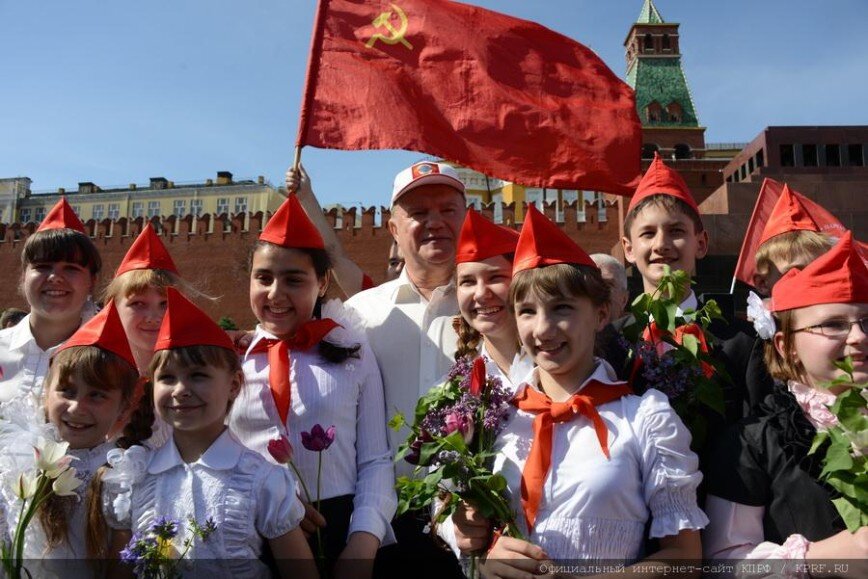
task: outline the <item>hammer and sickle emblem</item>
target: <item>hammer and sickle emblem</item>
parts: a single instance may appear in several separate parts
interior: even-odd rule
[[[366,44],[366,47],[371,48],[379,40],[387,44],[392,45],[400,43],[410,50],[414,47],[404,38],[408,25],[408,19],[405,12],[398,6],[393,3],[389,3],[393,10],[387,11],[380,14],[372,21],[373,26],[385,28],[389,32],[389,36],[378,32],[371,37]],[[390,23],[393,12],[400,18],[400,27],[397,29]]]

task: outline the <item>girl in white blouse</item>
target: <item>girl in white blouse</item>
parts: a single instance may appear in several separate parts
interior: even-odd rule
[[[606,324],[609,289],[595,264],[558,228],[530,205],[516,251],[510,299],[522,343],[538,366],[531,376],[519,389],[513,402],[517,408],[497,442],[496,471],[504,475],[520,529],[527,540],[501,537],[493,542],[482,571],[488,577],[510,577],[517,573],[540,573],[546,560],[593,560],[632,564],[644,557],[644,571],[663,575],[663,564],[654,561],[700,559],[701,553],[698,530],[708,522],[696,503],[696,488],[701,479],[689,434],[662,394],[652,389],[640,397],[631,394],[626,384],[618,382],[610,365],[593,355],[595,333]],[[472,510],[463,509],[454,515],[458,545],[465,553],[482,549],[492,542],[488,523]],[[646,526],[650,519],[649,537],[659,539],[661,550],[650,555],[644,552]]]
[[[377,363],[361,331],[346,310],[337,301],[321,306],[329,278],[330,262],[319,235],[292,194],[269,220],[252,253],[250,284],[251,307],[259,322],[242,362],[246,383],[231,413],[230,425],[244,444],[274,462],[268,451],[268,442],[286,435],[295,451],[293,461],[316,503],[316,481],[320,480],[320,513],[309,503],[303,528],[313,536],[318,526],[334,576],[372,572],[371,564],[380,545],[394,542],[390,522],[397,505],[394,483],[394,470],[386,436],[386,423],[382,383]],[[319,453],[304,447],[302,433],[310,432],[317,423],[325,430],[334,425],[336,434],[330,447],[322,453],[322,470],[319,474]]]
[[[0,401],[10,400],[17,396],[32,395],[40,399],[51,353],[95,313],[95,309],[88,299],[94,288],[97,276],[101,268],[101,258],[96,248],[86,233],[83,225],[64,198],[45,217],[37,231],[27,238],[21,255],[22,273],[20,282],[21,292],[30,306],[30,313],[15,326],[0,331]]]
[[[509,287],[512,276],[512,261],[518,239],[518,232],[494,224],[469,207],[459,236],[456,258],[456,295],[461,315],[450,320],[457,334],[455,358],[484,356],[487,372],[500,378],[504,385],[514,391],[534,366],[532,361],[519,342],[514,318],[508,310]]]
[[[113,530],[113,547],[118,553],[130,539],[130,531],[144,533],[155,521],[166,518],[176,522],[178,530],[175,547],[191,535],[190,518],[202,526],[210,519],[217,525],[207,540],[196,540],[186,558],[195,559],[195,577],[266,577],[269,571],[259,559],[267,541],[282,577],[316,577],[316,569],[299,524],[305,512],[296,495],[296,482],[287,469],[269,464],[260,455],[244,447],[225,425],[227,415],[245,380],[231,339],[205,314],[173,288],[167,288],[168,306],[158,335],[151,367],[154,408],[172,428],[172,439],[150,455],[145,463],[137,467],[129,449],[104,480],[108,481],[103,503]]]
[[[0,412],[4,416],[3,435],[4,458],[16,454],[17,448],[32,454],[34,442],[28,434],[29,424],[23,432],[9,426],[16,422],[25,426],[29,421],[49,421],[59,440],[68,444],[67,454],[75,459],[71,464],[75,475],[83,483],[67,496],[52,495],[39,507],[37,519],[28,528],[25,540],[25,554],[28,570],[36,577],[89,577],[94,574],[89,562],[107,557],[109,542],[98,521],[89,516],[88,505],[101,503],[98,487],[91,484],[115,442],[108,442],[120,433],[123,440],[131,432],[124,426],[134,400],[138,375],[115,308],[112,303],[79,329],[54,353],[45,382],[43,407],[38,414],[24,397],[4,404]],[[17,504],[5,484],[3,490],[8,505],[7,512],[15,516],[20,514]]]

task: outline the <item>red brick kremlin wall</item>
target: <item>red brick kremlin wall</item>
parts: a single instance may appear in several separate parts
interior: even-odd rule
[[[173,216],[151,219],[185,279],[207,294],[218,297],[213,303],[201,299],[198,304],[215,319],[229,315],[241,328],[252,328],[256,323],[248,304],[248,255],[264,224],[262,213],[250,214],[211,216],[177,218]],[[389,215],[388,209],[381,209],[383,226],[375,226],[375,208],[368,208],[362,213],[361,227],[354,227],[356,212],[354,208],[344,212],[342,219],[343,227],[336,232],[347,253],[377,284],[384,280],[387,258],[392,239],[386,226]],[[577,223],[575,203],[564,207],[562,226],[567,234],[589,252],[610,252],[619,240],[618,206],[616,201],[606,206],[607,221],[599,222],[597,207],[589,203],[585,209],[586,222]],[[98,222],[91,220],[84,224],[103,257],[103,272],[98,287],[103,288],[146,221],[140,218],[133,220],[104,221]],[[20,254],[24,241],[35,229],[35,225],[0,225],[0,271],[7,271],[7,282],[0,287],[0,310],[10,307],[28,308],[18,289],[21,275]],[[503,207],[503,223],[515,225],[514,207],[510,204]],[[333,210],[326,215],[332,225],[336,224],[337,212]],[[555,218],[554,204],[546,207],[546,213],[551,219]],[[481,211],[490,219],[493,214],[493,207],[487,206]],[[333,290],[334,297],[342,297],[337,290]]]

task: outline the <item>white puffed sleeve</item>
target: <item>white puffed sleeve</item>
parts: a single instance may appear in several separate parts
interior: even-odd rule
[[[133,487],[142,481],[146,474],[151,454],[145,447],[136,445],[124,450],[118,448],[110,450],[107,454],[106,459],[110,468],[103,474],[102,497],[102,506],[104,516],[109,527],[116,530],[129,530],[131,526],[131,508]]]
[[[273,539],[281,536],[299,526],[305,512],[304,507],[297,495],[297,481],[286,468],[272,465],[265,466],[264,460],[262,468],[268,468],[268,472],[264,477],[256,499],[256,514],[255,525],[258,532],[267,539]]]
[[[657,390],[649,389],[643,396],[636,416],[637,424],[636,432],[641,446],[644,493],[652,518],[650,537],[655,538],[677,535],[683,529],[703,529],[708,523],[707,517],[697,505],[696,490],[702,479],[702,474],[698,469],[698,457],[690,449],[691,435],[670,405],[666,396]]]

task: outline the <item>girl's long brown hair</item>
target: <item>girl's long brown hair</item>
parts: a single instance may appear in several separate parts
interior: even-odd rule
[[[53,358],[45,383],[46,396],[51,386],[66,384],[73,375],[82,382],[99,389],[108,391],[120,389],[123,407],[130,408],[135,402],[136,386],[139,381],[138,372],[124,359],[113,353],[94,346],[78,346],[59,351]],[[94,476],[86,493],[87,511],[86,541],[88,558],[93,559],[104,558],[107,550],[105,543],[105,522],[102,515],[101,488],[101,469]],[[54,548],[69,541],[68,519],[76,497],[61,497],[53,495],[40,506],[38,516],[45,534],[48,548]],[[136,408],[120,440],[124,440],[128,432],[135,430],[143,433],[145,429],[141,422],[149,420]],[[150,426],[153,420],[152,410],[145,438],[150,437]],[[94,520],[93,511],[96,504],[100,520]],[[92,525],[99,527],[98,531],[93,530]]]

